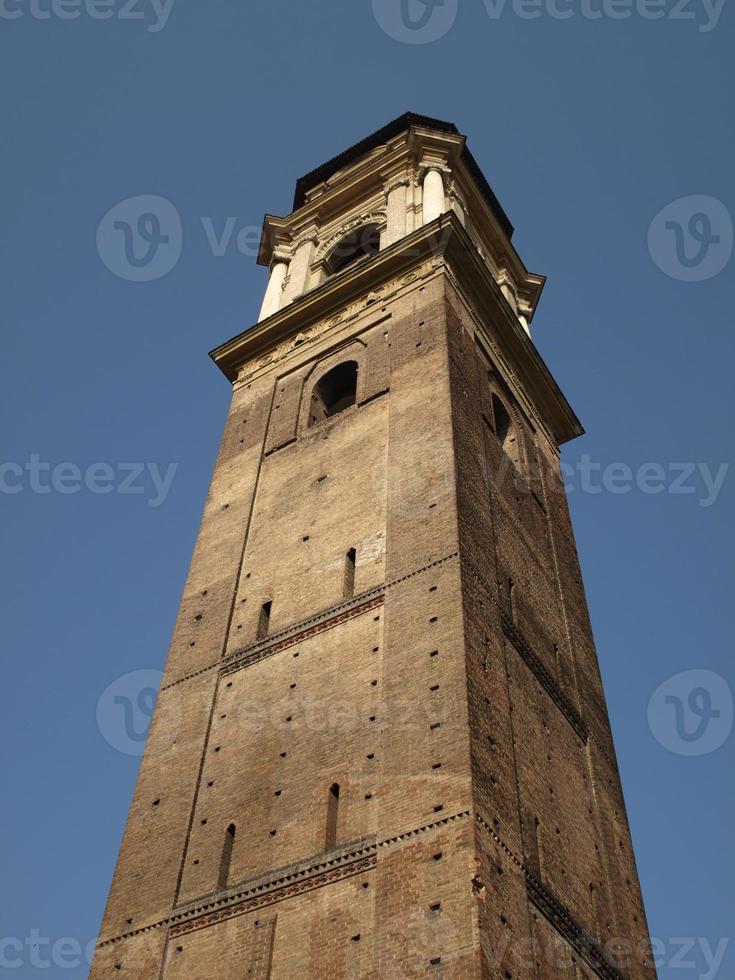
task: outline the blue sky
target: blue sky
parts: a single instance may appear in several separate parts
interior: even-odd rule
[[[137,748],[157,671],[163,663],[229,399],[228,385],[208,359],[206,351],[255,321],[266,276],[253,260],[252,233],[265,212],[289,212],[295,178],[407,109],[455,121],[516,227],[515,242],[529,269],[549,276],[533,329],[537,345],[589,433],[565,448],[571,503],[652,935],[659,940],[660,977],[735,976],[732,942],[718,966],[707,966],[732,931],[733,744],[727,698],[733,687],[731,608],[733,357],[731,223],[733,210],[732,9],[702,0],[512,0],[448,0],[435,10],[401,0],[231,3],[220,0],[96,4],[89,0],[4,0],[0,4],[2,96],[2,399],[6,423],[3,444],[4,666],[1,936],[18,941],[3,947],[0,970],[16,976],[84,977],[87,969],[73,951],[96,936],[138,766]],[[139,195],[164,196],[181,218],[181,256],[167,275],[143,283],[121,278],[109,269],[96,231],[117,203]],[[141,692],[132,729],[115,728],[113,698]],[[35,954],[26,939],[48,939]]]

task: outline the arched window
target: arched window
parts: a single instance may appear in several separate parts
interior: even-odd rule
[[[495,428],[495,433],[503,450],[516,467],[520,469],[520,449],[518,441],[516,427],[503,403],[494,393],[492,399],[492,404]]]
[[[309,426],[335,415],[354,404],[356,400],[357,378],[358,367],[356,361],[348,361],[338,365],[325,374],[314,387],[309,408]]]
[[[331,850],[336,846],[339,802],[340,789],[339,784],[333,783],[329,790],[327,800],[326,830],[325,839],[325,850]]]
[[[326,259],[325,265],[328,274],[333,275],[341,271],[354,262],[366,256],[371,256],[379,252],[380,236],[377,224],[368,224],[354,230],[345,235],[333,248]]]
[[[228,881],[231,861],[236,831],[235,824],[230,824],[226,830],[221,859],[218,877],[218,888],[226,888]]]

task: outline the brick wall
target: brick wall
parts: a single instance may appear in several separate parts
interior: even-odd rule
[[[523,957],[524,944],[555,942],[580,976],[617,976],[601,948],[613,936],[645,935],[645,922],[566,503],[558,489],[558,454],[541,427],[523,414],[506,373],[486,343],[495,325],[480,324],[442,268],[433,263],[403,280],[391,294],[237,382],[109,898],[92,977],[440,977],[556,977],[540,946]],[[309,398],[318,379],[345,359],[358,362],[357,403],[335,417],[309,427]],[[516,433],[520,479],[499,444],[492,393],[507,405]],[[354,592],[345,593],[345,561],[355,552]],[[635,961],[620,974],[645,978],[654,974]]]

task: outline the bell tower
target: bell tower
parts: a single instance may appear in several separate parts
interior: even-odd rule
[[[259,260],[270,272],[258,323],[211,352],[232,387],[233,397],[116,868],[91,976],[168,980],[319,977],[606,978],[653,978],[645,916],[560,469],[559,446],[583,430],[533,344],[529,330],[545,279],[527,271],[512,243],[512,227],[455,125],[407,113],[298,181],[292,214],[265,217]]]

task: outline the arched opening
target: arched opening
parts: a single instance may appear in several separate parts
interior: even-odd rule
[[[356,399],[358,364],[354,361],[347,361],[334,367],[321,378],[314,388],[309,409],[309,425],[316,424],[341,412],[355,403]]]
[[[516,427],[503,403],[494,393],[492,399],[492,404],[495,428],[495,433],[503,450],[517,468],[520,468],[520,449],[518,441]]]
[[[349,265],[367,256],[371,256],[379,252],[380,236],[377,224],[369,224],[353,230],[343,237],[332,249],[325,262],[327,272],[330,276],[339,273]]]
[[[225,833],[221,859],[218,877],[218,888],[226,888],[228,881],[231,861],[236,831],[235,824],[230,824]]]
[[[339,802],[340,789],[339,784],[333,783],[329,790],[327,800],[326,830],[325,839],[325,850],[331,850],[336,846]]]

